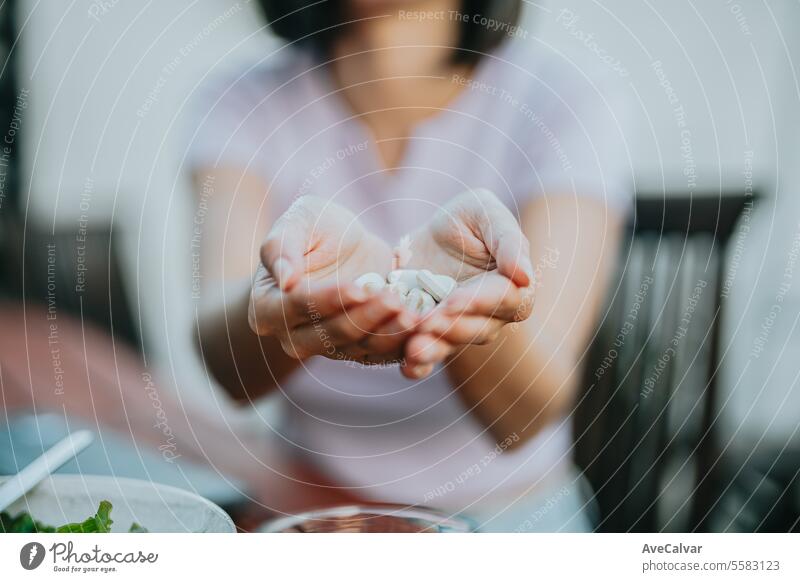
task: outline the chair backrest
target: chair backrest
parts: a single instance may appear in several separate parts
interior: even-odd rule
[[[113,334],[115,340],[124,341],[137,349],[140,345],[140,336],[132,308],[133,304],[127,294],[121,272],[118,248],[109,226],[104,228],[96,226],[82,231],[77,224],[73,230],[63,229],[52,232],[32,224],[25,225],[20,212],[0,216],[0,233],[5,235],[0,245],[0,301],[20,302],[35,302],[95,325]]]
[[[715,390],[718,333],[721,317],[725,248],[742,209],[753,202],[752,194],[662,198],[640,196],[607,305],[584,364],[584,382],[575,413],[575,458],[593,487],[600,513],[599,531],[682,531],[703,528],[706,507],[713,490],[715,456],[711,417]]]

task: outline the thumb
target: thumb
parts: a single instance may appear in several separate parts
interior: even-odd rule
[[[520,287],[526,287],[532,284],[534,276],[530,255],[530,243],[522,231],[518,222],[509,209],[492,195],[489,200],[484,194],[480,210],[476,211],[479,232],[485,246],[495,260],[499,273],[509,279]]]
[[[501,232],[494,237],[490,251],[495,259],[499,273],[507,277],[519,287],[527,287],[533,283],[533,269],[530,257],[530,247],[527,239],[516,224],[511,228]]]
[[[269,273],[275,280],[282,291],[289,291],[294,287],[303,271],[303,258],[306,247],[306,240],[298,229],[283,229],[277,230],[273,229],[262,245],[260,253],[262,263]]]
[[[291,208],[277,220],[264,241],[260,250],[260,256],[262,263],[269,273],[275,280],[282,291],[290,291],[298,281],[304,271],[304,257],[310,245],[311,231],[310,222],[304,218],[303,213]]]

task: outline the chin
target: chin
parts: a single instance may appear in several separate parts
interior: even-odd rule
[[[425,4],[430,4],[430,0],[349,0],[348,4],[352,8],[357,10],[394,9],[417,9],[424,8]]]

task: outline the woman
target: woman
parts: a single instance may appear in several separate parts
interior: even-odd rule
[[[362,498],[391,502],[428,505],[472,516],[486,532],[591,528],[569,459],[569,413],[577,385],[580,360],[589,339],[613,262],[625,208],[624,147],[609,98],[585,72],[558,60],[517,24],[521,3],[444,0],[289,2],[262,2],[273,30],[288,42],[260,64],[210,86],[203,99],[190,158],[202,208],[202,299],[198,325],[202,352],[209,369],[236,399],[249,400],[278,390],[284,402],[280,436],[295,453]],[[460,287],[427,317],[414,316],[391,293],[365,294],[351,282],[365,272],[387,273],[396,264],[454,275]]]

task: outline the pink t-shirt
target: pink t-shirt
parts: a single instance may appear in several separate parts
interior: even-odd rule
[[[494,191],[515,213],[539,196],[594,196],[619,209],[629,204],[631,175],[622,129],[619,93],[604,77],[579,69],[551,54],[539,54],[519,41],[510,41],[480,62],[472,79],[451,78],[466,86],[451,105],[417,126],[408,141],[400,167],[391,174],[383,170],[377,150],[363,124],[351,114],[324,68],[308,55],[284,49],[263,63],[205,85],[193,118],[189,164],[194,167],[235,164],[262,175],[270,185],[268,203],[277,216],[300,195],[311,194],[335,201],[353,210],[367,227],[393,244],[428,218],[437,207],[467,188],[484,187]],[[425,381],[406,381],[395,368],[370,368],[313,357],[281,387],[285,416],[281,434],[285,441],[343,485],[358,488],[361,495],[387,502],[419,503],[457,510],[511,496],[561,471],[568,461],[571,437],[568,420],[555,424],[515,451],[503,451],[462,403],[441,367]]]

